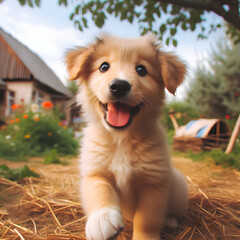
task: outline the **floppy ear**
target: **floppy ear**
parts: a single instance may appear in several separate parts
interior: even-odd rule
[[[75,80],[86,73],[89,68],[89,66],[87,66],[87,61],[88,63],[91,53],[91,51],[87,48],[82,47],[78,47],[78,48],[71,50],[65,55],[65,62],[67,66],[67,69],[69,73],[69,80]]]
[[[186,65],[182,62],[174,55],[170,53],[164,52],[160,52],[159,55],[159,61],[161,66],[161,70],[163,81],[166,87],[170,93],[175,94],[175,92],[178,86],[183,82],[186,72]]]

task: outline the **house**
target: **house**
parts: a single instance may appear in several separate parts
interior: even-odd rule
[[[72,96],[71,92],[67,89],[59,79],[40,57],[33,52],[27,47],[1,28],[0,29],[0,120],[6,119],[10,115],[12,110],[11,107],[14,104],[23,104],[28,105],[32,103],[36,103],[40,106],[43,101],[51,101],[54,105],[58,104],[63,107]],[[70,116],[68,112],[67,119]]]

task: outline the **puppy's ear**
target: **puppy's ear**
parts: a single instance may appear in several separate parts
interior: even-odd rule
[[[87,67],[87,61],[88,63],[91,53],[91,51],[87,48],[82,47],[78,47],[78,48],[71,50],[65,55],[65,62],[67,66],[67,69],[69,73],[69,80],[75,80],[86,73],[89,67],[88,65]]]
[[[161,66],[161,70],[163,81],[166,87],[170,93],[175,94],[175,92],[178,86],[183,82],[186,72],[186,65],[182,62],[174,55],[170,53],[164,52],[160,52],[159,55],[159,61]]]

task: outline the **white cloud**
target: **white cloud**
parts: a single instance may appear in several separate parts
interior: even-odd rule
[[[0,10],[1,13],[8,13],[10,10],[8,6],[3,6]]]

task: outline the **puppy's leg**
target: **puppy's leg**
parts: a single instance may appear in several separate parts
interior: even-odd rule
[[[177,169],[173,168],[172,173],[172,181],[169,199],[168,211],[167,216],[165,223],[166,226],[173,227],[177,227],[178,223],[177,219],[183,216],[185,213],[187,206],[188,198],[187,185],[186,181],[184,177]]]
[[[86,212],[88,216],[86,227],[86,236],[88,240],[100,240],[113,239],[124,227],[122,215],[120,211],[120,205],[118,196],[110,183],[106,179],[97,177],[87,177],[82,180],[82,187],[83,201]]]
[[[147,187],[143,190],[142,190],[138,197],[138,201],[136,211],[134,218],[134,223],[133,240],[160,240],[160,231],[164,224],[164,220],[166,212],[167,202],[167,189],[158,189]]]

